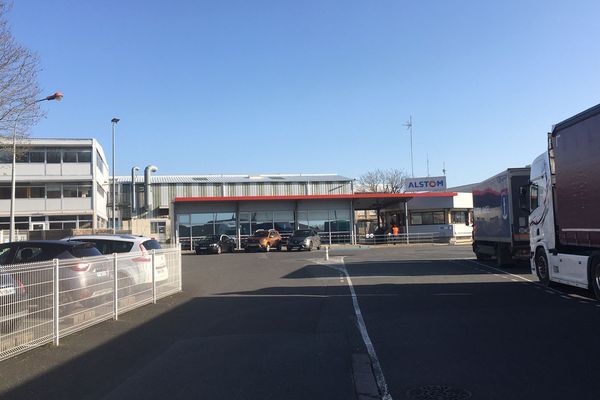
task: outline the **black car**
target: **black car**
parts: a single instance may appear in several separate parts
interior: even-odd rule
[[[319,234],[315,231],[311,229],[303,229],[299,230],[295,230],[292,236],[288,238],[287,245],[287,250],[290,251],[296,249],[300,250],[305,249],[310,251],[314,249],[320,250],[321,244],[321,240]]]
[[[28,305],[41,310],[49,306],[45,302],[51,301],[51,295],[53,288],[53,268],[48,268],[46,264],[39,266],[33,264],[27,269],[12,267],[21,264],[38,263],[55,259],[59,259],[59,284],[61,308],[68,309],[74,307],[78,302],[89,299],[102,297],[112,292],[113,270],[110,261],[97,259],[92,262],[88,260],[82,260],[82,257],[103,256],[92,243],[43,240],[38,241],[25,241],[0,244],[0,268],[9,273],[28,293],[30,299]]]
[[[195,247],[196,254],[205,254],[207,253],[220,254],[223,252],[234,252],[236,245],[235,239],[227,235],[223,234],[221,235],[208,235],[201,238],[196,242]]]

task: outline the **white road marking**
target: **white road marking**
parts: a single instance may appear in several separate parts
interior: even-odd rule
[[[352,301],[356,318],[357,318],[357,323],[361,336],[369,355],[377,383],[383,400],[393,400],[388,388],[381,366],[372,342],[367,330],[363,315],[359,305],[356,293],[350,276],[346,268],[344,261],[344,257],[340,257],[341,259],[339,265],[323,263],[321,260],[314,260],[318,263],[335,269],[344,275],[347,281],[351,294]]]
[[[493,270],[500,272],[500,273],[509,275],[520,280],[532,283],[534,283],[535,282],[531,280],[526,278],[519,275],[513,274],[498,268],[487,265],[474,260],[464,260]]]
[[[463,260],[488,268],[501,272],[505,274],[529,283],[532,283],[534,288],[541,289],[550,294],[556,294],[563,298],[572,300],[576,300],[581,299],[586,301],[580,301],[581,304],[591,304],[589,299],[580,295],[574,294],[565,293],[556,289],[549,287],[544,286],[540,283],[521,276],[503,270],[495,267],[484,264],[474,260]],[[478,267],[474,267],[478,269]]]

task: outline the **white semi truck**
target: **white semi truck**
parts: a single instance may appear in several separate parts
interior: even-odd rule
[[[522,191],[522,207],[529,208],[530,243],[532,272],[536,274],[541,282],[547,284],[556,282],[593,290],[597,298],[600,299],[600,104],[555,125],[548,135],[548,151],[534,160],[531,166],[530,183],[528,189]]]

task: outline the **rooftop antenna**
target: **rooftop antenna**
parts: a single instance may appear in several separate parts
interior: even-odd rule
[[[442,171],[444,176],[446,176],[446,171],[447,173],[445,166],[445,162],[443,162],[443,167]]]
[[[409,119],[403,126],[407,127],[407,128],[410,132],[410,143],[411,163],[411,174],[413,179],[414,177],[414,172],[413,151],[413,132],[412,115],[410,115]]]
[[[429,163],[428,152],[427,155],[427,177],[431,176],[430,175],[429,167]]]

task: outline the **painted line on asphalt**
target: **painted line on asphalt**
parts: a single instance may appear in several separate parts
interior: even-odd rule
[[[524,281],[532,283],[536,283],[535,282],[519,275],[513,274],[511,273],[495,267],[484,264],[475,260],[463,260],[465,261],[476,264],[480,266],[494,270],[501,273],[501,274],[506,275],[506,274],[511,276],[514,278]]]
[[[590,300],[585,297],[575,294],[565,293],[559,290],[550,287],[544,286],[539,282],[534,281],[519,275],[513,274],[507,271],[491,266],[484,264],[475,260],[464,260],[493,270],[498,271],[511,276],[527,282],[532,284],[535,288],[543,290],[549,294],[555,294],[563,298],[571,300],[585,300],[583,301],[578,301],[582,304],[593,304]],[[509,279],[510,278],[502,277],[505,279]],[[596,306],[600,307],[600,305]],[[475,268],[479,269],[478,267]],[[494,274],[496,276],[498,275]]]
[[[366,325],[351,278],[346,268],[344,257],[341,257],[341,267],[334,264],[323,263],[319,260],[315,262],[335,269],[344,274],[346,280],[350,291],[353,305],[358,327],[363,341],[370,357],[373,370],[380,392],[382,400],[393,400],[388,388],[380,363],[373,344],[367,330]]]

